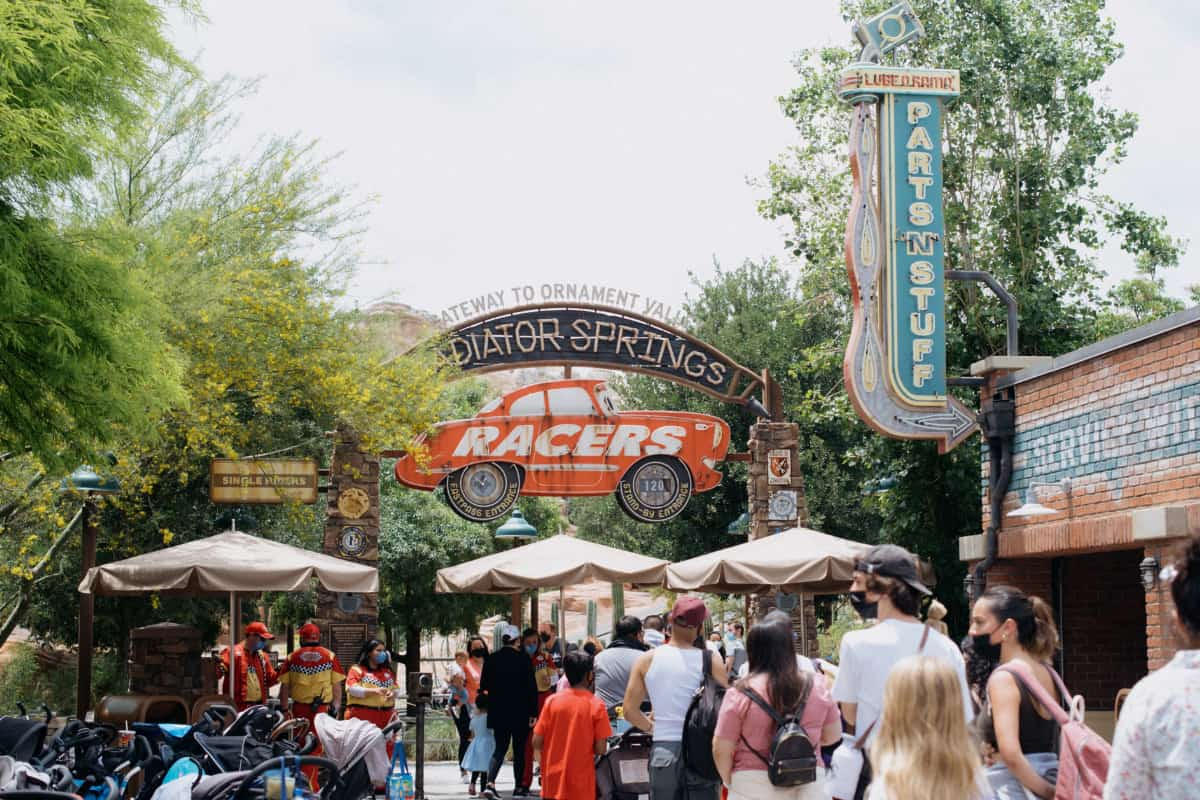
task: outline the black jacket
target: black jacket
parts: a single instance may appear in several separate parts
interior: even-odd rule
[[[488,727],[493,728],[509,728],[528,725],[528,720],[537,716],[537,689],[531,657],[510,647],[504,647],[485,658],[480,681],[480,691],[488,694]]]

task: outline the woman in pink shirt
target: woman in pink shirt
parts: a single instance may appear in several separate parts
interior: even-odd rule
[[[728,790],[728,800],[807,800],[826,797],[820,770],[819,747],[840,741],[842,732],[840,715],[821,676],[799,671],[796,662],[790,617],[776,610],[751,628],[746,640],[749,674],[726,693],[718,719],[713,746],[715,763]],[[780,715],[789,716],[795,713],[807,694],[799,720],[818,756],[817,780],[812,783],[791,787],[776,787],[769,782],[765,757],[769,756],[777,725],[769,714],[750,699],[746,690],[754,692]]]
[[[465,683],[468,694],[468,700],[470,704],[474,705],[479,688],[483,662],[488,654],[488,648],[482,637],[472,635],[467,644],[468,660],[463,668],[465,675]]]

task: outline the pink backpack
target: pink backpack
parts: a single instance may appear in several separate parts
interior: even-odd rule
[[[1047,664],[1048,669],[1069,707],[1069,711],[1046,691],[1027,664],[1013,660],[997,668],[1012,674],[1052,715],[1060,727],[1058,776],[1055,791],[1055,800],[1101,800],[1111,757],[1111,745],[1084,723],[1085,707],[1083,696],[1071,696],[1060,676]]]

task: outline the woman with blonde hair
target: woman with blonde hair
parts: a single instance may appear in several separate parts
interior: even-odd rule
[[[873,777],[866,800],[984,800],[992,797],[984,776],[978,748],[969,732],[963,711],[961,685],[957,672],[942,659],[921,655],[904,658],[890,670],[885,686],[878,734],[870,749]]]
[[[1021,670],[1031,680],[1037,680],[1051,697],[1061,697],[1057,677],[1049,663],[1058,647],[1058,636],[1051,609],[1044,601],[1013,587],[1000,585],[988,588],[973,606],[970,631],[972,653],[994,665],[986,685],[983,711],[978,720],[983,745],[994,750],[995,760],[987,769],[988,780],[998,800],[1026,800],[1027,792],[1038,798],[1053,798],[1058,768],[1057,750],[1059,731],[1050,711],[1041,705],[1011,669]]]

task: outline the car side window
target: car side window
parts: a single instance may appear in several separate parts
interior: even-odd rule
[[[509,416],[544,416],[546,412],[545,393],[540,391],[528,394],[517,399],[510,405]]]
[[[596,414],[595,408],[587,391],[579,387],[565,387],[548,390],[549,400],[549,407],[552,414],[566,416],[587,416]]]

